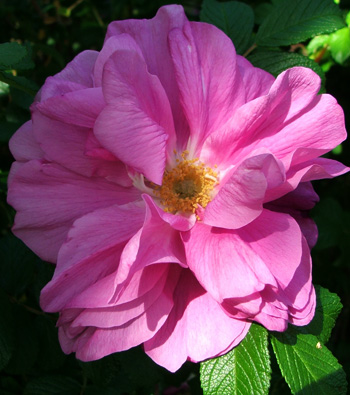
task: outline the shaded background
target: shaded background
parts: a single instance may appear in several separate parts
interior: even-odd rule
[[[18,240],[11,235],[14,212],[6,203],[6,182],[8,171],[13,160],[8,148],[8,140],[18,127],[30,118],[29,108],[34,96],[0,83],[0,369],[0,394],[47,394],[51,393],[78,394],[111,394],[152,393],[156,394],[201,393],[199,381],[199,365],[188,363],[176,374],[171,374],[156,365],[138,348],[122,353],[113,355],[92,363],[82,363],[73,356],[65,356],[60,349],[57,339],[56,315],[41,312],[38,302],[40,290],[52,277],[53,266],[43,262],[32,253]],[[35,68],[20,73],[34,83],[33,90],[41,86],[47,77],[60,71],[75,55],[86,49],[100,50],[108,24],[111,20],[134,18],[152,18],[159,7],[171,2],[139,0],[1,0],[0,5],[0,43],[11,41],[26,43],[31,49]],[[349,316],[350,300],[349,272],[350,266],[350,175],[336,179],[320,181],[313,184],[322,199],[312,213],[319,227],[319,241],[313,252],[314,270],[314,282],[339,295],[344,306],[328,346],[344,367],[349,378],[350,366]],[[344,110],[349,131],[350,107],[350,69],[348,60],[343,65],[333,64],[326,74],[326,91],[336,97]],[[328,156],[350,166],[350,144],[347,142]],[[201,4],[200,0],[177,2],[183,4],[189,19],[198,20]],[[289,393],[279,373],[273,373],[271,393]],[[244,1],[257,10],[267,1]],[[349,1],[341,1],[341,7],[350,10]]]

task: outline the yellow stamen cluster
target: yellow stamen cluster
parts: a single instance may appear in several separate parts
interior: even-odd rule
[[[205,208],[211,199],[211,193],[217,183],[217,172],[214,172],[211,168],[207,167],[196,158],[190,160],[186,159],[189,152],[185,151],[181,154],[182,160],[177,159],[178,165],[170,171],[166,171],[163,177],[163,181],[161,186],[155,186],[154,192],[155,196],[159,197],[166,212],[174,213],[179,212],[189,212],[194,213],[199,206]]]

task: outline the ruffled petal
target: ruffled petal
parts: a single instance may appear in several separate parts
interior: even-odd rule
[[[156,205],[153,199],[148,195],[144,194],[142,197],[149,207],[152,207],[152,212],[157,213],[162,220],[167,223],[173,228],[180,231],[186,231],[191,229],[194,225],[196,221],[196,217],[195,214],[184,215],[183,213],[179,214],[173,214],[166,212]]]
[[[144,175],[154,183],[161,184],[165,165],[167,149],[174,149],[175,139],[175,133],[170,106],[164,90],[157,77],[148,72],[144,61],[137,52],[124,50],[114,52],[104,67],[103,90],[107,106],[97,119],[94,130],[95,135],[104,147],[125,163]]]
[[[236,229],[244,226],[251,222],[261,214],[267,189],[276,187],[284,182],[285,178],[283,166],[272,154],[261,154],[247,159],[236,168],[226,183],[222,186],[212,202],[209,203],[204,212],[203,222],[209,225],[229,229]]]
[[[125,247],[122,254],[120,265],[116,278],[116,283],[121,283],[136,272],[149,265],[157,263],[176,263],[182,266],[186,267],[186,259],[183,244],[179,232],[173,228],[159,216],[158,211],[148,198],[143,197],[146,204],[146,214],[143,226],[130,240]]]
[[[35,110],[32,114],[33,124],[33,133],[45,155],[45,159],[59,164],[67,169],[88,177],[94,176],[98,176],[106,178],[111,177],[118,182],[118,174],[120,174],[122,185],[127,175],[125,166],[118,161],[111,161],[86,155],[86,145],[89,134],[89,129],[84,127],[69,124],[52,119]]]
[[[164,274],[161,276],[156,275],[157,281],[148,291],[123,304],[120,300],[112,305],[101,308],[91,308],[83,310],[72,322],[70,326],[75,327],[83,326],[85,327],[92,326],[100,328],[110,328],[123,325],[145,313],[153,304],[158,302],[163,293],[170,294],[177,283],[179,276],[179,271],[175,265],[161,265],[166,267],[166,270],[159,270]],[[143,276],[137,276],[140,281]]]
[[[62,347],[65,352],[76,352],[76,357],[84,361],[90,361],[98,359],[115,352],[123,351],[147,341],[160,329],[166,320],[174,305],[173,296],[173,291],[179,276],[179,268],[174,267],[174,272],[168,277],[167,282],[158,298],[146,308],[144,308],[142,314],[120,325],[105,328],[78,326],[73,326],[71,322],[67,322],[60,327],[60,340]],[[80,309],[74,309],[75,317],[82,313]],[[112,313],[110,318],[114,320],[119,318]],[[105,312],[104,324],[108,323],[106,322],[108,312]],[[71,318],[74,319],[74,314],[71,314]]]
[[[249,330],[250,324],[244,321],[234,319],[227,316],[216,301],[202,288],[191,273],[184,269],[174,294],[174,306],[167,320],[160,330],[149,340],[144,345],[145,352],[158,364],[173,372],[180,368],[187,359],[197,362],[220,355],[237,345],[245,336]]]
[[[154,18],[149,20],[130,20],[116,21],[111,23],[108,28],[106,38],[106,42],[111,37],[115,37],[119,38],[121,34],[126,33],[134,39],[141,50],[149,72],[158,77],[167,95],[174,115],[174,119],[179,149],[185,149],[189,134],[187,122],[180,103],[178,87],[174,78],[174,66],[171,59],[168,41],[168,35],[171,30],[175,28],[182,28],[187,19],[182,6],[178,5],[169,5],[171,6],[161,7]]]
[[[80,53],[70,62],[66,66],[63,70],[55,75],[54,78],[62,80],[69,81],[79,84],[85,87],[94,87],[93,71],[97,57],[99,52],[91,50],[87,50]]]
[[[64,241],[71,226],[75,220],[83,215],[96,209],[110,206],[116,204],[126,204],[139,198],[139,191],[134,188],[124,188],[100,178],[86,178],[54,164],[43,163],[33,160],[23,165],[12,178],[9,186],[8,201],[17,211],[13,232],[19,237],[36,253],[43,259],[52,262],[56,261],[58,251]]]
[[[28,121],[21,126],[11,138],[9,142],[9,147],[12,154],[17,161],[24,162],[34,159],[41,159],[45,156],[39,145],[35,139],[33,133],[32,125],[32,121]]]
[[[273,201],[280,198],[294,190],[302,183],[304,183],[315,180],[332,178],[349,172],[350,168],[337,161],[324,158],[318,158],[292,167],[286,174],[286,182],[266,192],[265,202]]]
[[[291,165],[291,158],[296,150],[301,148],[298,163],[307,161],[325,153],[332,149],[346,138],[343,111],[334,98],[325,94],[317,96],[320,84],[320,78],[310,69],[296,67],[280,74],[266,96],[262,96],[245,104],[237,110],[230,121],[219,130],[210,136],[204,148],[206,156],[210,162],[217,156],[219,164],[235,163],[248,155],[254,150],[260,148],[267,148],[278,158],[283,161],[288,170]]]
[[[254,67],[247,59],[242,56],[237,55],[236,59],[238,67],[243,79],[243,84],[245,91],[245,102],[251,101],[256,98],[267,94],[271,87],[275,79],[271,74],[259,68]]]
[[[286,274],[292,275],[300,264],[302,253],[302,236],[299,226],[290,216],[263,210],[262,214],[250,224],[238,230],[225,230],[211,227],[198,223],[188,232],[182,234],[185,247],[188,266],[195,273],[196,277],[201,284],[218,302],[222,303],[224,299],[245,297],[263,290],[267,284],[277,287],[276,275],[278,270],[286,270]],[[309,279],[301,278],[300,283]]]
[[[46,100],[36,104],[36,108],[43,114],[50,118],[69,124],[91,128],[93,127],[97,117],[104,107],[105,104],[101,88],[88,88],[86,89],[78,90],[49,98]]]
[[[231,40],[218,29],[212,25],[195,23],[186,23],[182,29],[178,28],[171,31],[169,35],[169,42],[172,59],[174,64],[176,81],[179,87],[181,103],[190,127],[190,153],[196,155],[204,139],[230,118],[235,109],[244,103],[244,92],[242,85],[241,76],[236,65],[236,54]]]
[[[63,70],[52,77],[48,77],[36,96],[35,101],[38,102],[42,101],[54,96],[58,96],[63,93],[66,93],[71,91],[94,87],[93,74],[94,65],[98,55],[98,51],[86,50],[77,55],[71,62],[69,62]]]
[[[116,272],[122,250],[125,244],[138,230],[142,225],[144,217],[144,208],[132,203],[121,206],[115,205],[94,211],[76,220],[68,234],[67,240],[59,251],[56,270],[53,279],[43,290],[41,296],[41,305],[47,311],[59,311],[65,307],[67,303],[87,288],[112,272]],[[110,298],[113,296],[114,292],[110,294]]]

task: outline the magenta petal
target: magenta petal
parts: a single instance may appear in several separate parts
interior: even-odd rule
[[[86,178],[53,164],[44,164],[38,161],[30,161],[22,166],[15,174],[9,187],[8,198],[9,203],[17,210],[15,224],[13,231],[19,237],[44,260],[55,262],[58,251],[65,239],[69,229],[75,220],[85,214],[99,208],[107,207],[116,203],[123,204],[133,201],[139,196],[139,192],[133,188],[124,188],[100,178]]]
[[[140,344],[152,338],[160,329],[166,320],[174,304],[172,296],[173,289],[176,283],[165,289],[159,297],[148,309],[144,310],[144,313],[132,320],[120,326],[104,329],[97,328],[85,343],[84,340],[80,346],[78,339],[74,346],[76,350],[76,357],[84,361],[90,361],[98,359],[115,352],[123,351]]]
[[[55,162],[63,166],[67,169],[89,177],[94,176],[98,176],[106,178],[111,177],[118,178],[117,170],[121,175],[122,180],[118,183],[123,184],[126,174],[126,168],[122,169],[121,163],[117,161],[115,162],[86,155],[86,145],[89,134],[89,129],[82,127],[65,123],[49,118],[42,114],[37,109],[32,113],[33,125],[33,131],[34,135],[45,155],[45,159]]]
[[[171,54],[175,69],[175,75],[179,87],[181,102],[188,122],[190,126],[191,140],[194,148],[198,148],[207,136],[214,131],[231,116],[235,109],[244,103],[244,91],[241,84],[241,76],[236,66],[236,55],[231,40],[218,29],[211,25],[195,23],[186,23],[182,29],[173,29],[169,35],[169,42]]]
[[[90,88],[94,87],[93,74],[93,70],[98,53],[97,51],[87,50],[77,55],[72,61],[68,63],[64,69],[53,77],[48,77],[45,83],[36,96],[36,101],[41,101],[60,94],[76,90],[80,90],[86,88]]]
[[[267,191],[265,198],[266,203],[277,199],[281,198],[295,189],[302,183],[308,182],[314,180],[332,178],[349,172],[350,168],[337,161],[324,158],[317,158],[298,165],[294,166],[287,172],[286,177],[287,178],[285,183],[271,190]]]
[[[144,198],[146,205],[146,214],[144,224],[141,230],[132,237],[125,247],[122,254],[120,265],[116,279],[116,283],[121,283],[136,272],[149,265],[157,263],[169,263],[173,262],[186,267],[186,259],[183,244],[179,232],[173,228],[159,216],[158,210],[154,206],[147,198]]]
[[[249,323],[231,318],[226,315],[218,304],[198,283],[193,275],[188,271],[183,271],[174,295],[174,306],[167,320],[160,330],[149,340],[144,345],[145,351],[155,362],[173,372],[179,369],[187,359],[197,362],[220,355],[234,347],[244,338],[250,327]]]
[[[241,298],[262,291],[267,283],[276,288],[277,270],[283,271],[287,277],[293,276],[300,264],[302,253],[302,234],[296,222],[288,215],[263,210],[262,214],[250,224],[238,230],[223,230],[199,224],[183,235],[188,265],[204,288],[220,303],[225,299],[234,298]],[[309,281],[310,272],[307,278],[301,276],[300,283]],[[301,274],[305,275],[306,268]]]
[[[17,161],[25,162],[29,160],[36,159],[43,159],[44,154],[34,137],[32,127],[32,121],[28,121],[21,126],[11,138],[9,143],[9,147],[12,154]]]
[[[259,216],[262,211],[266,192],[268,188],[273,188],[278,186],[283,183],[285,178],[283,166],[272,154],[261,154],[247,159],[234,170],[226,183],[222,186],[212,202],[209,203],[204,213],[203,222],[209,225],[229,229],[236,229],[246,225]]]
[[[133,38],[141,50],[144,58],[146,62],[148,71],[152,74],[157,76],[165,90],[171,106],[178,137],[179,146],[184,148],[188,138],[188,126],[179,99],[179,92],[174,75],[174,66],[171,59],[168,41],[168,35],[171,30],[175,28],[182,28],[187,19],[182,6],[176,5],[161,7],[154,18],[150,20],[125,20],[112,22],[109,26],[106,37],[107,43],[111,36],[118,39],[124,32]]]
[[[41,296],[41,305],[47,311],[60,311],[74,296],[78,295],[88,287],[116,270],[120,257],[121,252],[126,242],[139,228],[142,224],[144,215],[144,209],[133,204],[119,206],[112,206],[92,212],[78,219],[69,232],[66,243],[64,243],[59,252],[57,266],[53,279],[43,290]],[[114,290],[108,297],[112,298]],[[96,230],[91,232],[91,226]]]
[[[121,304],[119,300],[117,304],[100,308],[85,309],[77,316],[71,324],[73,327],[86,326],[92,326],[100,328],[109,328],[123,325],[131,320],[144,314],[154,303],[158,303],[159,300],[164,292],[169,295],[174,288],[178,280],[180,270],[174,264],[171,271],[170,265],[166,265],[168,270],[163,271],[163,275],[159,277],[157,282],[146,292],[132,300]],[[137,277],[140,281],[143,276]]]
[[[121,34],[116,37],[113,36],[105,40],[103,47],[99,53],[94,66],[94,82],[95,86],[102,86],[102,82],[104,70],[105,65],[109,58],[117,51],[124,50],[137,53],[141,55],[140,49],[134,39],[130,35],[126,34]]]
[[[211,295],[216,300],[221,304],[226,298],[243,297],[258,292],[264,289],[266,283],[275,284],[275,280],[266,267],[263,260],[235,231],[209,227],[198,223],[190,231],[183,234],[188,266],[194,273],[196,277],[201,284]]]
[[[95,65],[96,60],[98,56],[98,51],[86,50],[77,55],[72,61],[68,63],[66,67],[60,72],[56,74],[54,78],[62,80],[69,81],[79,84],[86,87],[94,87],[93,74],[93,69]]]
[[[125,304],[141,297],[147,293],[168,274],[169,270],[168,265],[151,265],[142,270],[137,272],[130,278],[128,280],[126,285],[116,284],[115,279],[116,273],[114,272],[91,285],[74,297],[66,304],[65,309],[112,307],[118,304]]]
[[[326,94],[317,95],[320,84],[320,79],[314,72],[309,69],[297,67],[287,70],[279,75],[266,96],[262,96],[247,103],[238,109],[228,123],[211,135],[205,146],[206,156],[212,158],[210,163],[217,163],[215,158],[219,158],[219,163],[236,163],[258,148],[266,148],[284,163],[287,169],[290,167],[291,157],[296,150],[300,149],[299,162],[309,160],[329,151],[345,139],[346,135],[343,111],[334,98]]]
[[[93,127],[96,119],[100,112],[104,108],[105,104],[101,88],[89,88],[71,92],[61,95],[52,97],[36,105],[40,112],[51,118],[66,123],[91,128]]]
[[[316,295],[314,287],[312,287],[310,297],[308,301],[308,302],[303,309],[297,310],[299,309],[290,308],[290,311],[289,322],[295,325],[301,326],[309,324],[313,318],[315,313],[316,303]]]
[[[275,78],[269,73],[261,69],[255,67],[245,58],[243,56],[237,55],[236,59],[239,70],[243,78],[243,83],[245,90],[245,102],[250,101],[260,96],[266,95],[270,89],[275,80]]]
[[[184,215],[183,213],[179,214],[172,214],[166,212],[156,205],[152,198],[148,195],[145,194],[141,196],[150,208],[151,206],[154,213],[157,212],[158,216],[165,222],[167,223],[173,228],[180,231],[186,231],[191,229],[194,225],[196,221],[195,214]]]
[[[175,142],[175,133],[170,106],[165,93],[157,77],[148,72],[144,61],[136,51],[117,51],[110,58],[106,64],[104,69],[103,90],[107,106],[98,117],[94,130],[95,135],[104,147],[125,163],[144,175],[150,180],[160,185],[161,183],[165,166],[167,145],[173,149]]]

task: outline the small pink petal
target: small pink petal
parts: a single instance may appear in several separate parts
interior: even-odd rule
[[[173,228],[180,231],[186,231],[191,229],[194,225],[196,221],[195,214],[186,215],[182,213],[180,214],[174,214],[168,213],[155,204],[154,200],[148,195],[144,194],[142,197],[149,207],[152,207],[152,212],[157,213],[162,220],[167,223]]]

